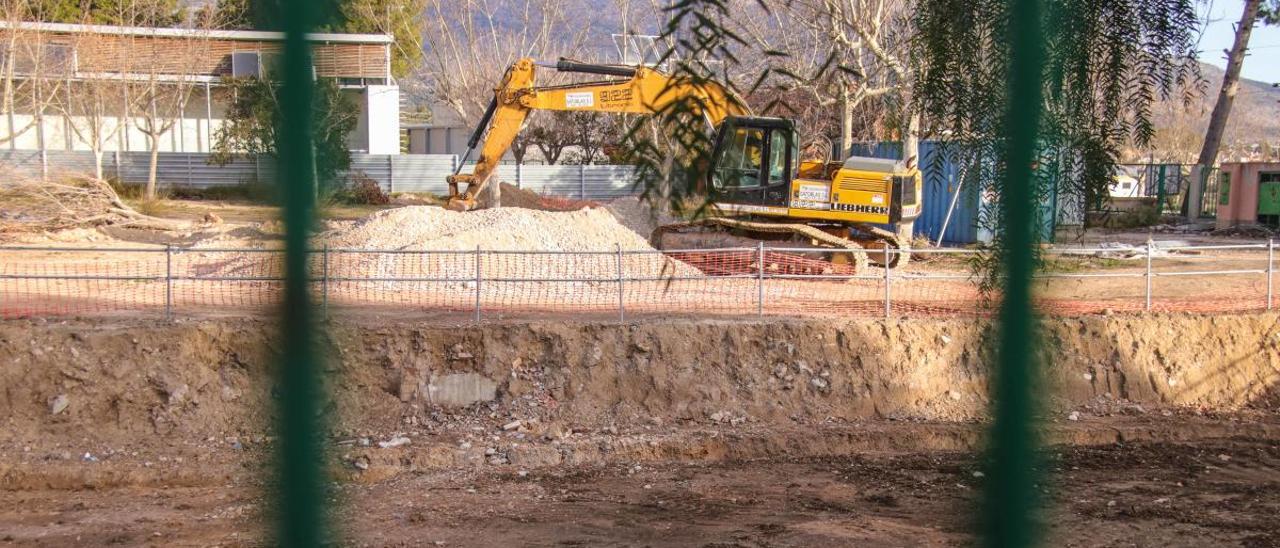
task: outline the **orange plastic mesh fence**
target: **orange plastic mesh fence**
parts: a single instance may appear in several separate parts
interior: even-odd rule
[[[424,251],[321,249],[310,257],[315,299],[333,311],[402,314],[409,312],[449,321],[586,317],[630,319],[678,316],[907,317],[987,315],[996,296],[983,293],[969,266],[972,251],[915,251],[908,266],[887,271],[877,265],[857,274],[851,265],[812,249],[739,248],[666,252],[615,250],[577,253],[484,250]],[[132,315],[189,316],[269,312],[280,300],[283,252],[273,249],[137,248],[64,248],[0,247],[0,318]],[[1157,249],[1148,263],[1144,249],[1126,254],[1103,249],[1056,252],[1036,282],[1037,305],[1047,314],[1070,315],[1116,312],[1237,312],[1269,309],[1273,273],[1271,255],[1265,245],[1184,249],[1171,252]]]

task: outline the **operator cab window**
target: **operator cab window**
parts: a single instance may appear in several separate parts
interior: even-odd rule
[[[787,158],[788,146],[786,132],[775,130],[770,132],[770,153],[768,177],[770,185],[775,185],[787,182]]]
[[[714,172],[713,183],[716,188],[722,190],[735,190],[757,188],[761,186],[760,178],[764,149],[764,130],[753,128],[735,128],[733,133],[727,137],[719,163]]]

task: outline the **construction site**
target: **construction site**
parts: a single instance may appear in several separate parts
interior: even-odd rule
[[[358,218],[327,220],[315,240],[313,292],[325,313],[326,467],[342,530],[363,544],[517,545],[530,535],[556,543],[704,545],[718,538],[746,545],[805,545],[856,542],[890,545],[965,544],[969,526],[965,511],[983,481],[979,457],[990,394],[991,311],[958,250],[916,250],[908,266],[860,272],[783,247],[660,252],[642,235],[657,223],[646,204],[632,197],[605,204],[565,203],[509,188],[508,199],[529,205],[458,213],[435,206],[392,206]],[[273,449],[273,307],[283,284],[279,226],[254,207],[175,201],[163,227],[60,226],[55,215],[6,224],[0,287],[0,347],[7,423],[0,453],[5,540],[21,544],[255,545],[269,504],[262,488]],[[1086,243],[1062,247],[1057,270],[1039,279],[1046,366],[1041,413],[1050,454],[1053,538],[1091,546],[1118,543],[1137,531],[1168,544],[1212,537],[1229,546],[1275,543],[1275,499],[1261,486],[1275,482],[1279,353],[1268,242],[1194,234],[1160,246]],[[1108,233],[1108,241],[1147,236]]]
[[[958,145],[891,112],[859,129],[893,136],[854,147],[855,104],[845,103],[843,126],[815,124],[813,112],[765,107],[771,92],[799,105],[795,89],[765,91],[698,75],[659,46],[724,32],[694,8],[660,10],[658,36],[636,35],[629,4],[581,0],[600,13],[622,10],[618,55],[601,61],[514,55],[457,97],[444,96],[472,59],[431,40],[439,33],[478,49],[492,43],[453,14],[483,19],[479,5],[458,0],[387,8],[384,27],[222,24],[198,30],[237,5],[215,2],[179,24],[82,24],[4,4],[6,149],[0,155],[0,546],[676,546],[703,547],[904,546],[1280,546],[1280,322],[1275,235],[1280,231],[1280,162],[1264,157],[1156,161],[1149,142],[1145,164],[1036,149],[1007,137],[1009,155],[966,163]],[[921,34],[931,32],[932,6],[872,5],[842,25],[876,48],[811,52],[811,65],[857,59],[908,71],[888,54],[907,46],[865,16],[888,9]],[[463,103],[456,128],[441,114],[402,128],[416,66],[439,110]],[[830,39],[817,16],[840,16],[836,1],[816,16],[797,2],[772,6],[810,41]],[[856,88],[928,77],[841,67]],[[162,131],[157,80],[153,64],[182,95]],[[70,48],[70,72],[39,73],[49,45]],[[117,98],[126,113],[71,105],[80,94]],[[732,28],[778,46],[795,45],[777,29]],[[1030,538],[1000,532],[1005,520],[1034,529]],[[1091,163],[1107,164],[1103,187],[1088,181]],[[412,22],[414,56],[404,55],[403,21]],[[1010,127],[1029,100],[1009,100]],[[804,83],[824,94],[832,84],[815,76]],[[730,75],[731,54],[710,63]],[[312,64],[298,88],[298,59]],[[265,130],[243,114],[271,116]],[[493,22],[526,30],[535,20]],[[593,125],[615,117],[636,125]],[[54,84],[57,100],[36,100]]]

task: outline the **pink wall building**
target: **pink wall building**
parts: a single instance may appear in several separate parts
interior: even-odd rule
[[[1280,162],[1230,162],[1221,164],[1220,172],[1222,177],[1219,187],[1219,202],[1216,215],[1217,228],[1260,223],[1276,226],[1280,223]]]

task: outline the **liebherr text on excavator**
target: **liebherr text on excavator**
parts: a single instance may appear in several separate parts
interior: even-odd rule
[[[469,142],[468,157],[479,145],[480,155],[471,174],[457,172],[448,178],[450,208],[461,212],[475,208],[481,191],[490,183],[501,161],[533,110],[652,114],[677,101],[691,99],[715,137],[711,163],[702,182],[709,204],[706,217],[662,226],[651,236],[656,246],[666,247],[665,240],[683,233],[717,233],[730,238],[749,238],[787,245],[801,244],[826,248],[833,260],[853,263],[856,272],[867,266],[869,250],[876,261],[897,267],[907,259],[908,236],[900,239],[897,231],[875,225],[907,225],[921,213],[922,180],[913,158],[902,161],[854,156],[841,161],[812,161],[799,158],[799,142],[794,123],[788,119],[753,116],[747,105],[728,88],[713,82],[690,82],[671,77],[651,67],[585,64],[566,60],[545,64],[523,58],[508,69]],[[534,76],[539,67],[612,78],[607,80],[539,87]],[[875,252],[885,245],[902,250],[888,258]]]

